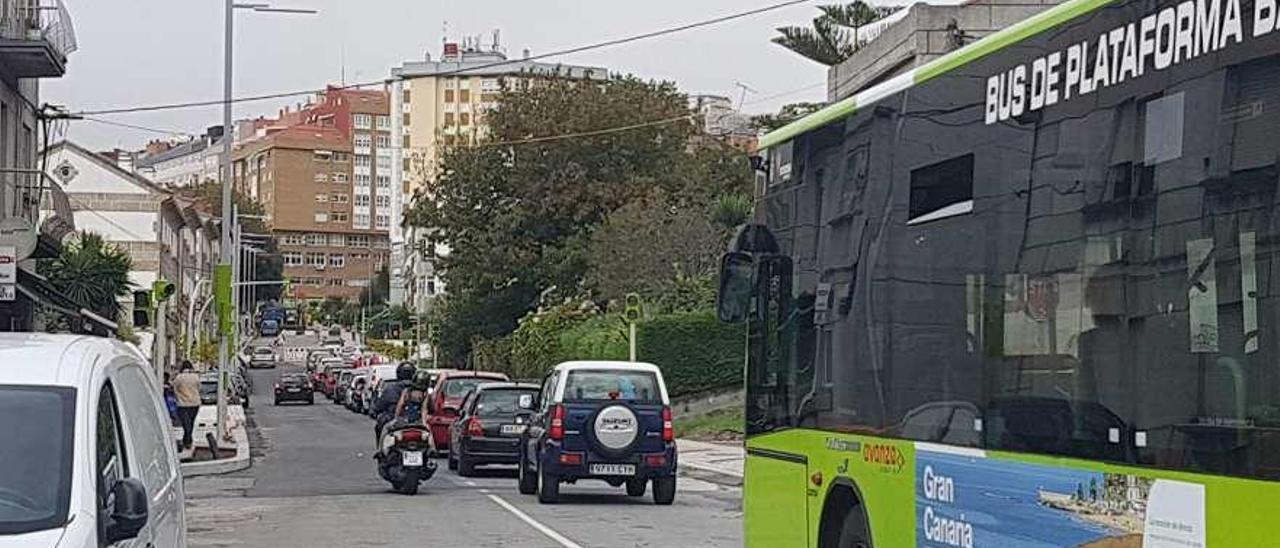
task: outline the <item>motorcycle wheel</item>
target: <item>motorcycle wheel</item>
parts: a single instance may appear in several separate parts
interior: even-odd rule
[[[416,469],[405,470],[404,478],[399,488],[400,492],[406,495],[414,495],[418,492],[419,486],[419,475],[420,471]]]

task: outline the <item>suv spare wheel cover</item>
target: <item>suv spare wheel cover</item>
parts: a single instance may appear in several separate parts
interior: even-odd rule
[[[627,407],[618,404],[603,408],[597,415],[593,424],[595,437],[599,443],[608,449],[621,450],[630,446],[636,438],[639,431],[637,418],[634,412]]]

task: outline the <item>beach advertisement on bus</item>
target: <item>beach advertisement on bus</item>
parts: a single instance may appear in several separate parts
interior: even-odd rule
[[[916,450],[916,493],[917,545],[923,547],[1003,548],[1040,547],[1125,548],[1205,547],[1204,485],[1127,474],[1104,472],[989,457],[983,452],[919,444]]]

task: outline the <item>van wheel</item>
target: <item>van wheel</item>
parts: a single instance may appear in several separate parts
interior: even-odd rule
[[[653,499],[656,504],[661,505],[669,505],[673,503],[676,492],[676,476],[669,476],[667,477],[658,477],[653,479]]]
[[[629,497],[639,497],[645,494],[647,485],[647,481],[641,478],[631,479],[626,481],[626,491]]]
[[[537,486],[538,502],[545,504],[552,504],[558,502],[559,498],[559,477],[543,471],[540,463],[538,467]]]
[[[520,493],[526,495],[531,495],[537,493],[537,479],[532,474],[528,473],[528,463],[522,450],[520,453],[518,468],[518,488]]]

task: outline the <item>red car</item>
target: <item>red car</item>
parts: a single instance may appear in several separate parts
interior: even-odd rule
[[[428,406],[427,424],[433,435],[437,450],[443,451],[449,448],[449,431],[452,424],[457,420],[459,408],[465,396],[478,385],[491,382],[509,382],[508,376],[502,373],[469,371],[445,371],[440,373],[435,383]]]

